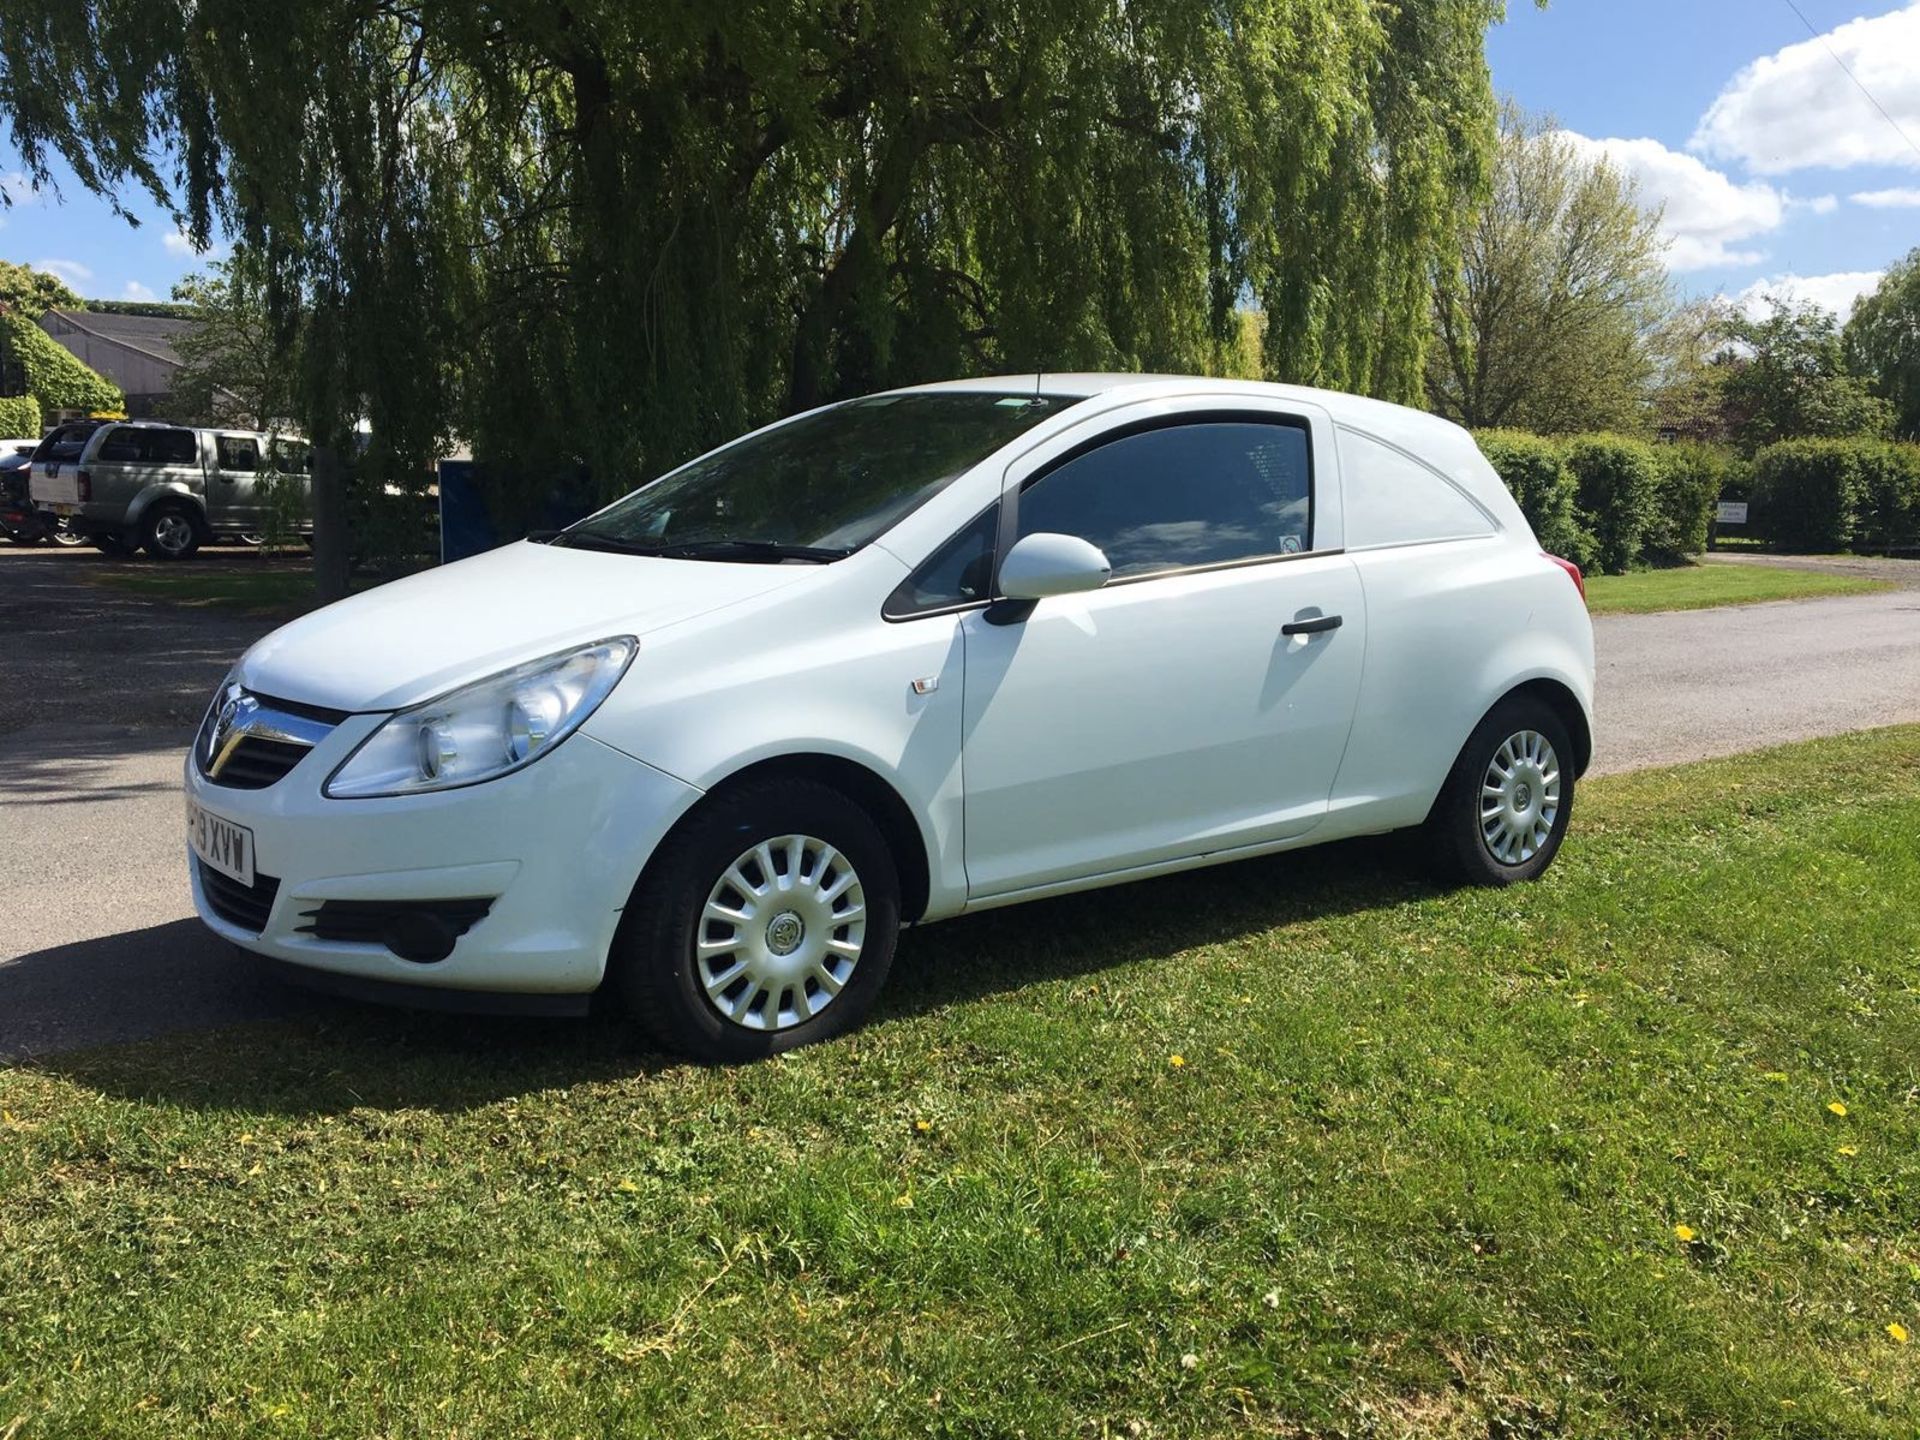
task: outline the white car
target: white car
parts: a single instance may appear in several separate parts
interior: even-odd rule
[[[1560,845],[1592,746],[1593,643],[1578,569],[1541,551],[1525,519],[1465,431],[1428,415],[1347,395],[1269,384],[1133,375],[1046,375],[922,386],[833,405],[765,427],[650,483],[570,529],[387,585],[290,623],[250,648],[213,700],[185,771],[193,898],[213,931],[333,989],[418,1002],[572,1013],[607,983],[661,1044],[707,1060],[747,1059],[839,1033],[864,1017],[886,977],[901,926],[1345,837],[1426,825],[1434,848],[1466,880],[1499,885],[1539,875]]]

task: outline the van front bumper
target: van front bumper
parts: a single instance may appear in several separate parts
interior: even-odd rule
[[[251,890],[223,877],[185,848],[195,910],[208,928],[246,950],[331,977],[368,998],[405,999],[395,987],[531,997],[584,996],[599,986],[627,898],[653,849],[700,795],[697,789],[578,732],[532,766],[492,781],[436,793],[378,799],[334,800],[320,794],[326,778],[386,716],[350,715],[278,781],[260,790],[222,786],[207,780],[190,754],[185,764],[185,796],[204,810],[250,831],[255,877]]]

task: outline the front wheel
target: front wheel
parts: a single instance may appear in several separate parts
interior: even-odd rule
[[[812,781],[771,780],[745,784],[704,804],[663,843],[630,900],[614,949],[614,983],[631,1013],[660,1046],[705,1062],[736,1063],[842,1034],[863,1020],[885,980],[896,947],[900,909],[899,881],[887,843],[866,812],[838,792]]]
[[[159,560],[183,560],[193,555],[200,545],[200,531],[193,515],[179,504],[167,504],[155,508],[147,518],[144,528],[144,547],[150,556]]]
[[[1573,750],[1565,727],[1548,705],[1524,695],[1500,702],[1480,723],[1461,751],[1427,821],[1441,862],[1454,877],[1474,885],[1501,886],[1535,878],[1553,861],[1566,833],[1574,798]]]

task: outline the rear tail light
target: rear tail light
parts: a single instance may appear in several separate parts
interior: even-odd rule
[[[1542,554],[1565,572],[1575,585],[1584,604],[1586,600],[1586,593],[1582,573],[1579,567],[1571,561],[1543,551]]]
[[[77,470],[76,475],[76,491],[78,500],[82,503],[91,502],[91,481],[90,474],[85,470]]]

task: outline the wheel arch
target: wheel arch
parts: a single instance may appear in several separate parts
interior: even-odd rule
[[[151,485],[139,492],[128,506],[121,524],[124,529],[137,532],[148,516],[157,506],[169,505],[186,510],[204,541],[211,536],[210,524],[203,499],[185,486],[167,483]]]
[[[895,858],[901,892],[901,921],[910,924],[925,913],[930,898],[931,872],[926,840],[911,808],[894,785],[874,769],[850,758],[821,752],[800,752],[765,757],[737,769],[715,784],[675,822],[674,831],[686,825],[710,803],[747,784],[782,779],[806,780],[831,788],[861,807],[879,828]]]
[[[1575,778],[1584,775],[1591,762],[1593,747],[1591,723],[1584,707],[1570,687],[1558,680],[1550,677],[1536,677],[1515,686],[1504,694],[1487,713],[1514,698],[1527,697],[1537,698],[1551,709],[1566,729],[1575,749]]]

